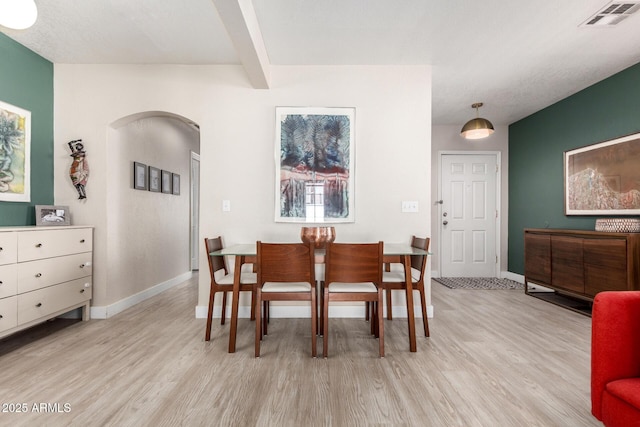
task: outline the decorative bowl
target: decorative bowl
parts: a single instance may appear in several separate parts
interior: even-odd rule
[[[302,242],[307,243],[313,238],[316,248],[324,248],[327,242],[333,242],[335,239],[335,228],[332,226],[324,226],[322,227],[302,227],[301,230],[301,234],[300,234]]]

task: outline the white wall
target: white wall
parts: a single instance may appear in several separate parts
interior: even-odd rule
[[[93,160],[88,203],[72,206],[77,224],[96,224],[95,278],[96,300],[107,297],[104,289],[116,285],[109,280],[104,270],[110,265],[107,226],[122,215],[106,218],[105,202],[97,195],[106,194],[109,187],[107,153],[109,125],[122,117],[145,111],[168,111],[199,123],[201,132],[201,205],[200,241],[206,236],[224,235],[226,245],[260,239],[267,241],[298,241],[300,225],[274,223],[275,173],[274,139],[276,106],[320,106],[355,107],[356,170],[355,223],[336,225],[337,241],[369,241],[408,242],[412,234],[431,235],[431,74],[429,66],[410,66],[272,67],[272,89],[260,90],[252,89],[242,68],[237,66],[192,66],[64,65],[56,64],[55,69],[55,87],[56,141],[66,141],[79,135],[88,142],[87,147]],[[207,272],[202,270],[198,306],[206,306],[209,282]],[[58,143],[55,149],[57,177],[63,173],[68,155]],[[55,180],[56,201],[71,201],[68,188],[62,180]],[[421,208],[419,213],[400,213],[401,200],[418,200]],[[232,212],[221,212],[221,202],[226,199],[231,200]],[[199,265],[207,266],[203,250]],[[115,264],[108,268],[120,269],[120,265]],[[396,305],[403,301],[396,297]]]
[[[431,250],[433,254],[431,262],[434,275],[439,274],[438,268],[439,262],[439,240],[438,231],[441,225],[439,207],[436,203],[438,198],[439,152],[446,151],[456,151],[465,152],[480,151],[501,152],[500,188],[500,208],[499,212],[500,220],[500,272],[506,272],[508,264],[508,126],[496,126],[494,134],[485,139],[472,141],[460,137],[460,130],[463,124],[459,126],[432,126],[432,180],[431,227],[432,231]]]
[[[108,262],[108,298],[109,302],[119,301],[161,283],[190,271],[190,200],[189,185],[191,152],[199,152],[199,132],[174,118],[152,116],[132,121],[116,129],[108,143],[108,167],[110,178],[107,193]],[[180,175],[180,195],[175,195],[133,189],[133,161],[135,161]]]

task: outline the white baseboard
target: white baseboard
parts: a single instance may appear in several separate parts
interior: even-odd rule
[[[288,306],[278,306],[272,304],[270,308],[270,318],[311,318],[310,307],[286,305]],[[344,305],[329,307],[329,316],[337,318],[361,318],[365,315],[363,303],[357,306],[353,305]],[[407,311],[406,306],[393,306],[393,316],[400,318],[407,318]],[[196,306],[195,313],[196,318],[207,318],[207,306]],[[250,318],[251,311],[249,306],[240,306],[238,314],[239,318]],[[214,306],[213,318],[221,318],[221,306]],[[428,304],[427,309],[427,317],[432,318],[434,314],[434,307]],[[422,318],[420,307],[415,305],[415,318]],[[231,307],[227,306],[226,312],[226,317],[230,319],[231,313]],[[383,311],[386,318],[386,306]]]
[[[91,319],[107,319],[139,303],[188,280],[192,277],[192,272],[189,271],[167,281],[158,284],[136,294],[130,296],[107,306],[91,306]],[[206,316],[206,309],[205,311],[205,318]]]

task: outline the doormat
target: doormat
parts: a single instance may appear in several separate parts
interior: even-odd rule
[[[464,289],[487,290],[524,290],[524,284],[508,279],[504,279],[488,277],[468,278],[470,277],[450,277],[448,278],[433,278],[433,280],[451,289]]]

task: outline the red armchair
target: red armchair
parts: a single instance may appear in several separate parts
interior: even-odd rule
[[[608,427],[623,427],[640,426],[640,291],[619,291],[615,292],[599,292],[593,302],[592,319],[591,397],[592,403],[592,414]]]

